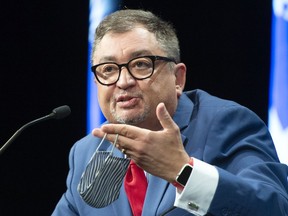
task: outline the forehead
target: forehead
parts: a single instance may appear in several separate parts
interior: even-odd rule
[[[123,33],[109,33],[105,35],[97,46],[95,52],[93,56],[93,63],[99,63],[107,61],[126,61],[134,57],[145,55],[158,55],[163,53],[161,50],[154,34],[145,29],[140,27],[136,27],[130,31]]]

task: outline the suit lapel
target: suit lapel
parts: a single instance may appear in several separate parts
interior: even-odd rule
[[[166,194],[167,189],[169,185],[170,184],[166,181],[160,178],[148,174],[148,186],[146,194],[146,198],[144,202],[143,211],[143,215],[158,215],[158,213],[164,211],[163,208],[169,208],[170,205],[171,207],[171,201],[170,203],[166,202],[168,201],[162,202]],[[174,190],[174,194],[169,194],[169,197],[173,196],[171,200],[173,200],[172,205],[173,205],[175,195],[175,191]]]
[[[120,194],[118,199],[114,202],[113,202],[111,206],[114,213],[113,215],[119,215],[132,216],[132,213],[129,202],[127,198],[125,190],[123,186],[122,186],[120,190]],[[106,215],[108,216],[110,214]]]

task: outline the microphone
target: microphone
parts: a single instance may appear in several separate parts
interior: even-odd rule
[[[24,125],[14,133],[12,137],[1,147],[0,152],[0,156],[8,146],[20,135],[23,130],[35,124],[46,120],[53,119],[61,119],[67,117],[71,112],[70,106],[64,105],[53,109],[54,110],[50,114],[39,118],[27,123]]]

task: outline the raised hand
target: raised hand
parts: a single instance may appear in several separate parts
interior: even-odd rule
[[[156,115],[163,129],[159,131],[152,131],[147,129],[143,129],[138,127],[124,124],[107,124],[99,128],[93,130],[93,135],[99,137],[103,137],[106,132],[108,134],[106,139],[113,143],[117,134],[119,135],[116,147],[121,150],[124,149],[126,155],[132,159],[141,167],[150,174],[160,177],[170,182],[174,181],[176,176],[183,165],[189,161],[189,157],[185,150],[181,139],[181,135],[178,127],[173,120],[166,109],[164,103],[159,103],[156,109]]]

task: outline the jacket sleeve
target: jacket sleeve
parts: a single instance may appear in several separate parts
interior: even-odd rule
[[[214,116],[209,119],[208,126],[201,136],[205,137],[201,144],[204,149],[201,160],[209,166],[211,165],[215,167],[218,173],[217,182],[215,193],[211,195],[213,198],[208,209],[208,215],[251,215],[255,216],[276,215],[288,215],[288,186],[287,182],[288,170],[286,165],[279,162],[275,148],[269,132],[265,124],[257,115],[247,108],[238,105],[223,107],[212,113]],[[195,201],[197,207],[197,198],[192,190],[184,190],[180,196],[185,197],[186,206],[189,211],[188,203]],[[199,184],[198,190],[205,189],[205,184]],[[188,185],[195,180],[192,175],[189,180]],[[204,178],[202,182],[207,182]],[[200,204],[199,209],[202,209]]]

